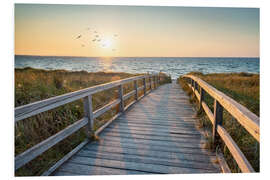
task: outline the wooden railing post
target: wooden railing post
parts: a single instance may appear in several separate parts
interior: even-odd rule
[[[92,95],[91,95],[84,97],[83,101],[84,103],[84,116],[88,118],[88,122],[86,130],[87,131],[86,133],[88,138],[92,137],[92,136],[94,133],[94,128],[93,130],[94,122],[93,110],[92,101]]]
[[[157,80],[157,76],[155,76],[155,88],[159,87],[158,86]]]
[[[123,85],[121,85],[123,84],[119,85],[119,89],[118,90],[120,102],[119,106],[119,110],[120,112],[124,112],[124,106],[123,91]]]
[[[196,90],[193,91],[198,90],[198,85],[196,81],[195,80],[195,85],[194,89]]]
[[[220,125],[222,124],[223,116],[223,108],[217,100],[215,98],[214,105],[214,120],[213,124],[212,139],[215,144],[217,131],[217,127],[218,123]]]
[[[144,95],[146,95],[146,78],[144,76],[143,81],[144,91]]]
[[[135,98],[136,102],[138,99],[138,83],[136,79],[134,82]]]
[[[151,92],[152,90],[152,85],[151,76],[149,76],[150,89]]]
[[[201,86],[200,89],[200,93],[199,106],[199,111],[203,110],[202,109],[202,103],[204,100],[205,92],[203,88]]]
[[[154,76],[153,79],[154,85],[154,89],[158,88],[157,87],[156,82],[156,76]]]

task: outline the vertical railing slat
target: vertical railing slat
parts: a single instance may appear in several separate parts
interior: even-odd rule
[[[151,76],[149,76],[150,89],[151,92],[152,90],[152,85]]]
[[[143,78],[144,91],[144,95],[146,95],[146,78]]]
[[[123,91],[123,85],[121,85],[123,84],[119,85],[119,89],[118,90],[120,102],[119,107],[120,112],[123,112],[124,110],[124,106]]]
[[[136,102],[138,99],[138,81],[136,80],[135,79],[134,83],[135,97]]]
[[[94,119],[93,110],[92,99],[92,95],[90,95],[83,98],[85,99],[83,99],[84,105],[84,113],[85,117],[89,118],[88,119],[87,129],[86,127],[87,134],[86,132],[88,138],[89,138],[93,135],[94,131],[93,126],[94,128]]]
[[[214,120],[213,124],[212,137],[213,142],[215,143],[217,134],[217,127],[218,123],[220,125],[222,124],[223,116],[223,108],[217,100],[215,98],[214,105]]]
[[[200,89],[200,93],[199,106],[199,111],[203,110],[202,109],[202,103],[204,100],[205,92],[203,88],[201,86]]]

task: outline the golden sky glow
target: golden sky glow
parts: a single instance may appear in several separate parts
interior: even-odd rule
[[[32,55],[82,56],[138,56],[179,57],[259,57],[259,9],[219,8],[198,8],[176,7],[143,7],[127,6],[59,5],[47,5],[15,4],[15,54]],[[101,38],[100,42],[92,42],[95,37],[94,31],[97,31]],[[82,37],[78,39],[75,38],[81,33]],[[86,30],[89,26],[90,30]]]

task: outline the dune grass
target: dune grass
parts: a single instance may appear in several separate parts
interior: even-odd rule
[[[81,89],[117,80],[131,77],[140,74],[118,73],[108,73],[102,72],[90,73],[83,71],[77,72],[73,72],[62,70],[58,70],[48,71],[39,69],[27,68],[22,69],[15,69],[15,107],[27,104],[52,97]],[[20,121],[15,124],[15,156],[23,152],[27,149],[44,140],[80,119],[84,116],[83,107],[83,101],[81,99],[54,109]],[[62,141],[15,172],[15,176],[33,176],[41,174],[86,138],[85,128],[83,128],[63,141]],[[117,88],[113,88],[93,95],[93,110],[100,108],[118,97],[118,92]],[[105,123],[118,112],[118,107],[116,107],[96,119],[94,125],[94,129],[97,129]],[[131,92],[134,88],[133,83],[128,83],[124,85],[124,93]],[[161,73],[161,84],[168,83],[171,81],[170,77],[163,73]],[[128,104],[135,99],[132,97],[124,101]],[[143,83],[141,79],[139,82],[140,87]],[[139,95],[143,95],[143,91],[139,91]]]
[[[203,74],[199,72],[192,72],[188,74],[194,75],[200,78],[217,89],[229,96],[247,108],[252,112],[259,116],[260,110],[259,78],[259,74],[241,73],[223,73]],[[223,126],[226,130],[231,136],[249,161],[253,167],[255,171],[259,172],[260,167],[259,162],[259,144],[230,114],[224,109],[223,118]],[[207,135],[208,142],[207,147],[213,150],[219,149],[223,154],[229,166],[233,172],[241,172],[235,161],[231,155],[228,149],[220,139],[215,146],[211,140],[211,133],[212,125],[210,121],[204,112],[200,112],[198,111],[197,114],[200,118],[199,123],[201,128],[203,128],[207,131],[208,137]],[[187,86],[187,82],[184,78],[180,77],[178,81],[183,88],[188,94],[191,97],[190,102],[196,104],[198,110],[198,101],[192,93],[192,90]],[[213,111],[213,105],[214,101],[212,97],[206,93],[205,97],[205,101],[209,108]]]

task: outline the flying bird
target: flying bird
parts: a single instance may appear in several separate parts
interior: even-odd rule
[[[114,33],[114,37],[117,37],[119,35],[115,34]]]
[[[95,39],[92,40],[93,42],[97,40]]]
[[[85,45],[83,44],[81,44],[81,47],[85,47]]]
[[[79,35],[79,37],[78,35],[76,39],[78,39],[82,37],[82,35]]]
[[[99,42],[102,40],[100,39],[96,40]]]

